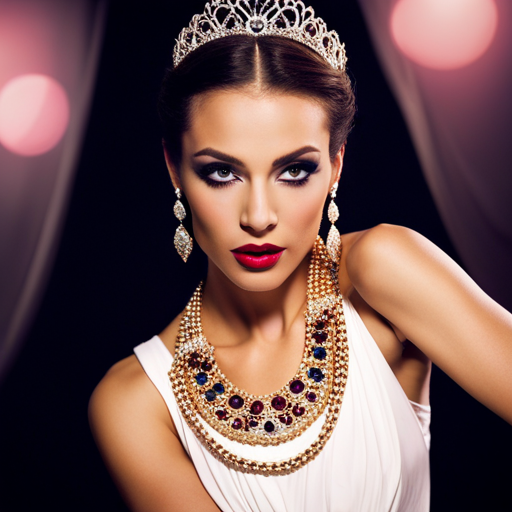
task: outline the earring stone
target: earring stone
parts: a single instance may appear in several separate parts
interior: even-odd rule
[[[180,200],[181,198],[181,192],[178,187],[176,190],[177,199],[173,209],[175,217],[180,221],[180,224],[176,230],[174,238],[174,244],[177,251],[185,263],[193,249],[193,240],[184,227],[182,223],[186,216],[186,211]]]
[[[327,250],[333,262],[338,266],[341,255],[341,236],[335,224],[339,217],[339,210],[334,200],[335,199],[338,186],[336,182],[331,189],[330,193],[331,197],[331,201],[328,208],[328,218],[331,223],[331,226],[328,235],[326,245]]]

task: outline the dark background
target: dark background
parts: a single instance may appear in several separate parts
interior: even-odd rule
[[[132,347],[160,332],[182,309],[205,270],[205,259],[196,248],[185,266],[174,251],[173,238],[177,223],[171,211],[175,199],[163,160],[155,101],[164,69],[170,62],[174,38],[194,13],[202,12],[204,1],[166,1],[111,2],[90,120],[58,254],[40,310],[16,362],[0,387],[0,464],[2,468],[0,503],[1,511],[27,511],[43,507],[51,511],[126,510],[101,461],[87,426],[87,401],[95,385],[113,363],[131,354]],[[459,261],[439,218],[425,182],[400,113],[376,61],[356,0],[314,1],[317,14],[324,17],[346,43],[349,69],[359,99],[356,126],[350,137],[338,201],[342,215],[339,224],[343,232],[365,229],[384,221],[407,226],[422,233]],[[436,368],[432,378],[432,511],[512,511],[512,428],[465,393]]]

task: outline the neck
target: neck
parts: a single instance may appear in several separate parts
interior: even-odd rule
[[[260,338],[269,342],[275,342],[281,339],[291,328],[298,317],[302,317],[306,307],[307,278],[310,259],[308,255],[281,286],[270,291],[258,292],[243,290],[230,281],[215,265],[210,263],[203,296],[203,304],[202,319],[207,339],[211,337],[214,344],[223,346],[237,344],[249,339]]]

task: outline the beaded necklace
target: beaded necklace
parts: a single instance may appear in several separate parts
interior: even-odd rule
[[[348,374],[348,347],[342,301],[338,286],[337,265],[333,265],[322,240],[318,236],[313,249],[308,273],[305,346],[302,360],[296,374],[288,383],[275,393],[259,396],[249,394],[233,385],[224,375],[215,362],[214,349],[205,338],[201,325],[202,283],[197,288],[184,311],[176,343],[175,357],[169,376],[178,405],[184,418],[200,440],[215,457],[239,471],[268,475],[286,474],[297,470],[318,455],[333,431],[339,414]],[[211,436],[205,423],[229,440],[248,445],[275,446],[292,440],[299,436],[325,412],[325,420],[317,438],[306,451],[290,459],[276,462],[259,462],[234,455]]]

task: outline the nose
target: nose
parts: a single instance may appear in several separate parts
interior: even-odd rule
[[[243,229],[254,234],[263,234],[274,228],[277,224],[278,216],[271,197],[263,184],[253,184],[248,191],[245,200],[240,219],[240,224]]]

